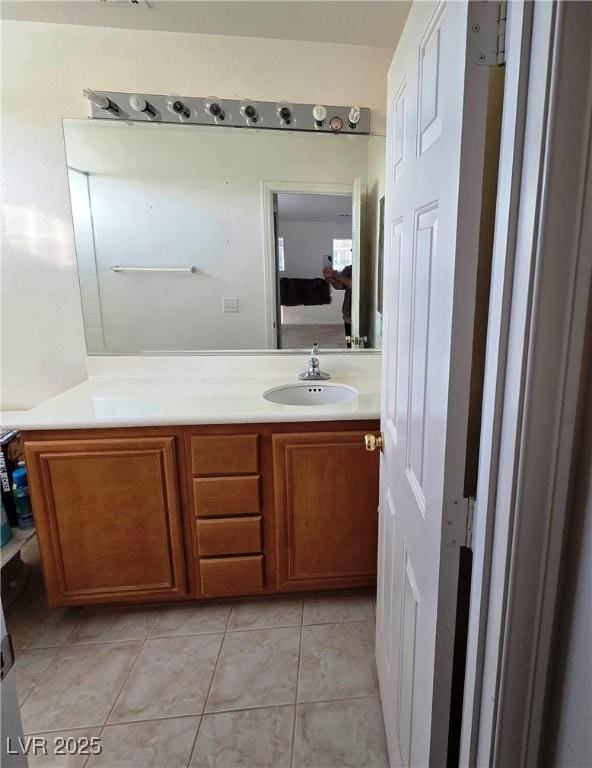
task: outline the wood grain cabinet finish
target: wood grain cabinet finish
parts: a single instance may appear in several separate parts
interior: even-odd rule
[[[377,453],[367,453],[364,444],[364,431],[300,433],[273,435],[273,442],[278,548],[281,554],[279,560],[279,587],[299,590],[375,583],[377,561],[378,487],[379,459]]]
[[[177,486],[177,474],[174,437],[147,437],[96,439],[67,439],[26,442],[26,452],[30,489],[38,532],[48,597],[52,604],[87,604],[99,602],[141,601],[183,597],[187,591],[181,515]]]
[[[256,434],[228,434],[224,435],[200,435],[191,437],[191,451],[192,475],[209,475],[216,476],[223,475],[256,474],[259,469],[258,442],[260,437]]]
[[[259,592],[263,589],[263,555],[253,556],[216,558],[201,560],[200,563],[202,588],[204,595],[214,597],[222,596],[247,595]]]
[[[195,478],[193,482],[195,505],[195,513],[197,517],[214,516],[224,516],[254,514],[258,513],[261,507],[260,492],[260,476],[219,477]]]
[[[365,452],[364,432],[379,429],[376,421],[361,422],[285,423],[36,431],[24,434],[27,466],[48,597],[52,605],[153,602],[353,587],[375,583],[378,491],[378,455]]]
[[[223,555],[258,553],[262,552],[261,521],[261,516],[225,519],[200,519],[197,524],[199,555],[205,557]]]

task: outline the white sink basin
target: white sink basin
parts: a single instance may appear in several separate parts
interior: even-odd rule
[[[263,393],[263,398],[275,404],[298,406],[332,405],[350,401],[358,396],[358,391],[354,388],[346,385],[334,384],[329,384],[322,382],[307,382],[300,384],[284,385],[272,388]]]

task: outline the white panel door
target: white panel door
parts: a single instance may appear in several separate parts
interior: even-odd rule
[[[414,2],[390,68],[388,84],[387,167],[385,214],[385,258],[382,426],[384,441],[381,471],[377,640],[377,662],[391,765],[446,766],[449,725],[452,664],[458,578],[459,546],[465,527],[468,504],[463,498],[467,427],[487,93],[487,68],[468,62],[467,47],[470,7],[466,2]]]

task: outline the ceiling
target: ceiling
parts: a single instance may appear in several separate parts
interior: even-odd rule
[[[316,221],[338,223],[351,225],[352,200],[350,195],[340,196],[325,194],[313,194],[283,193],[277,194],[278,202],[278,216],[281,221]],[[351,214],[347,216],[338,215],[343,213]]]
[[[406,0],[393,0],[386,2],[344,0],[239,0],[206,1],[150,0],[146,3],[133,4],[125,0],[2,0],[0,4],[0,16],[5,19],[124,28],[281,39],[395,48],[405,22],[410,5]]]

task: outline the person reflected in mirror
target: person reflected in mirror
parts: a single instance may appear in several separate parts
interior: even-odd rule
[[[323,275],[326,280],[335,290],[345,290],[342,308],[342,313],[344,325],[347,348],[351,348],[351,334],[352,330],[351,317],[352,291],[352,265],[345,266],[343,270],[339,271],[334,270],[331,265],[326,265],[323,269]]]

